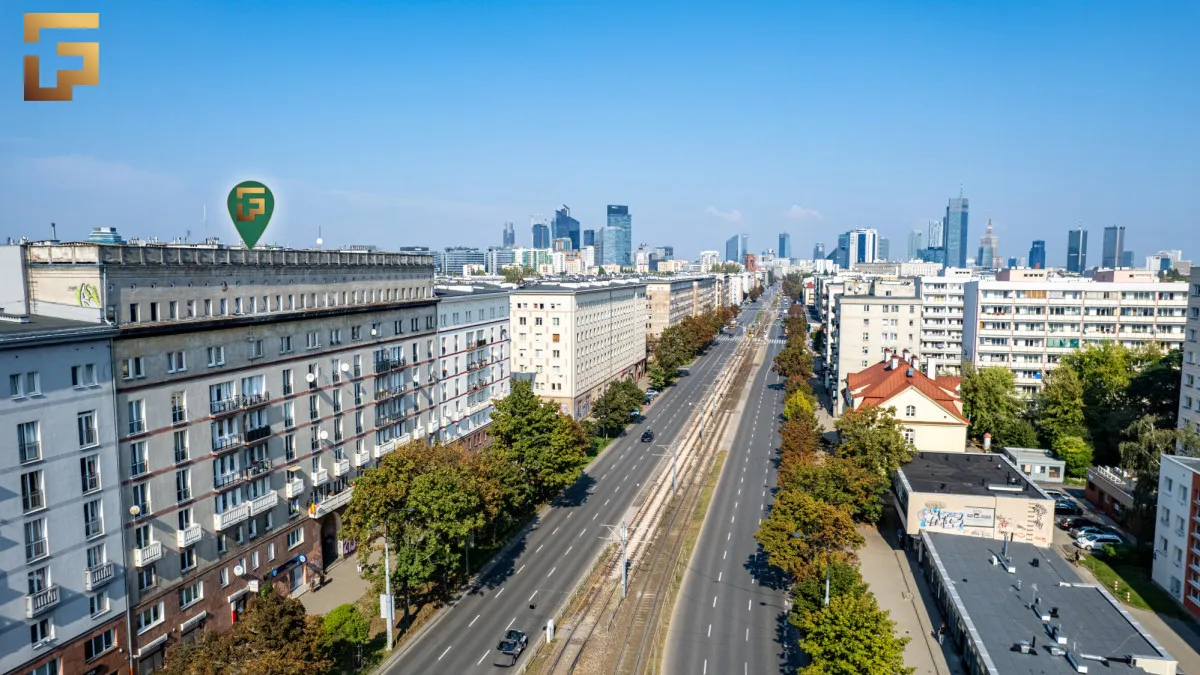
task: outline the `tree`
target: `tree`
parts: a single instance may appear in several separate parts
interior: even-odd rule
[[[878,473],[869,470],[851,460],[843,458],[825,458],[822,462],[801,464],[794,467],[786,474],[786,482],[780,482],[781,490],[793,490],[805,493],[829,505],[846,508],[856,521],[874,523],[882,516],[883,497],[890,485],[890,481]]]
[[[803,617],[811,612],[818,611],[824,606],[827,573],[828,575],[830,600],[843,595],[862,595],[869,592],[869,586],[863,581],[859,570],[854,566],[838,559],[813,566],[812,573],[797,580],[791,590],[793,604],[788,620],[796,626],[800,627]]]
[[[780,480],[782,481],[787,472],[796,465],[813,461],[820,449],[824,431],[817,421],[815,414],[810,413],[806,414],[798,414],[786,420],[781,427],[780,468]]]
[[[1132,376],[1131,354],[1124,346],[1114,343],[1105,343],[1101,345],[1088,345],[1064,356],[1058,368],[1071,368],[1079,378],[1083,389],[1084,413],[1089,436],[1093,444],[1098,460],[1106,463],[1119,461],[1119,445],[1121,433],[1137,416],[1124,405],[1125,394]]]
[[[1174,455],[1179,443],[1193,449],[1196,445],[1196,437],[1188,431],[1159,428],[1157,418],[1148,414],[1138,419],[1125,430],[1125,435],[1129,440],[1120,442],[1118,446],[1121,458],[1121,467],[1132,472],[1139,477],[1135,487],[1133,512],[1143,526],[1152,529],[1157,520],[1154,516],[1157,509],[1156,491],[1162,455]],[[1154,541],[1152,532],[1142,532],[1143,537],[1150,541]]]
[[[630,414],[635,411],[639,411],[644,402],[644,392],[631,380],[619,380],[610,384],[606,390],[592,405],[591,416],[596,422],[598,428],[604,435],[615,435],[625,428],[630,420]]]
[[[840,435],[837,456],[851,459],[868,469],[886,477],[912,458],[912,447],[903,436],[902,425],[895,417],[895,409],[864,405],[856,409],[848,410],[834,423]]]
[[[818,673],[822,675],[858,675],[862,673],[884,673],[909,674],[915,670],[904,666],[903,651],[910,638],[895,637],[895,622],[891,620],[888,612],[880,609],[873,596],[866,594],[845,594],[831,599],[829,606],[805,615],[798,626],[804,635],[800,643],[801,649],[811,658],[811,665],[801,670],[802,673]]]
[[[1060,437],[1076,437],[1082,439],[1086,434],[1082,383],[1073,368],[1061,367],[1051,371],[1046,377],[1043,388],[1036,398],[1037,417],[1043,443],[1051,448]]]
[[[985,433],[990,434],[994,443],[1001,443],[1005,429],[1012,429],[1013,419],[1019,416],[1022,405],[1016,394],[1014,372],[1006,368],[995,366],[976,368],[971,362],[964,362],[962,368],[963,375],[960,387],[964,414],[971,422],[970,431],[972,438],[982,438]]]
[[[346,672],[353,672],[360,664],[362,647],[366,645],[371,639],[369,619],[365,617],[355,604],[349,603],[337,606],[323,618],[322,645],[333,658],[341,669]]]
[[[1137,416],[1154,415],[1158,420],[1159,426],[1166,428],[1176,428],[1180,395],[1182,356],[1182,349],[1172,349],[1163,354],[1154,349],[1148,352],[1148,361],[1131,379],[1125,393],[1125,399],[1132,410],[1132,414]]]
[[[849,509],[831,505],[799,490],[781,490],[776,495],[770,514],[755,533],[755,537],[767,554],[770,564],[795,578],[799,578],[811,572],[811,565],[833,558],[849,561],[855,560],[855,551],[866,542],[857,531]]]
[[[509,283],[518,284],[522,283],[525,277],[525,270],[519,266],[514,265],[503,267],[501,271],[505,282]]]
[[[784,414],[784,419],[791,419],[802,413],[813,413],[816,405],[816,399],[810,388],[806,387],[798,390],[789,396],[785,401]]]
[[[1085,476],[1087,468],[1092,465],[1093,452],[1091,447],[1079,436],[1062,435],[1057,437],[1051,447],[1056,457],[1064,461],[1067,475],[1072,477],[1081,478]]]

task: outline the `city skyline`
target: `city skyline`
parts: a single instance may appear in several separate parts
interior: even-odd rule
[[[236,234],[220,206],[231,185],[246,177],[270,184],[280,203],[264,241],[310,247],[321,227],[328,247],[371,242],[385,248],[493,244],[502,222],[516,222],[521,245],[528,216],[567,203],[584,228],[600,230],[608,203],[628,204],[639,214],[637,239],[676,244],[678,255],[691,258],[742,231],[761,244],[787,230],[797,251],[835,243],[827,233],[871,226],[893,242],[938,216],[961,184],[972,199],[977,223],[991,219],[1005,242],[1046,238],[1048,261],[1065,260],[1065,237],[1044,234],[1082,221],[1092,232],[1114,223],[1127,225],[1133,251],[1157,251],[1186,236],[1195,214],[1187,200],[1159,200],[1163,192],[1184,193],[1200,166],[1196,128],[1188,121],[1200,102],[1200,92],[1172,84],[1189,79],[1186,22],[1154,22],[1128,7],[945,7],[937,12],[865,2],[863,7],[694,7],[682,17],[667,4],[498,7],[406,6],[366,3],[348,16],[341,35],[317,34],[324,8],[312,3],[241,5],[217,2],[172,11],[146,2],[129,2],[102,8],[102,81],[66,104],[32,104],[11,97],[0,103],[7,126],[0,143],[0,237],[46,238],[54,221],[61,239],[82,239],[96,226],[117,226],[125,236],[233,240]],[[287,52],[287,63],[260,84],[256,106],[199,106],[227,95],[228,74],[247,63],[272,62]],[[41,55],[45,76],[72,63],[54,54],[52,43],[27,46],[10,30],[0,42],[0,56],[14,63],[31,50]],[[286,47],[316,35],[359,65],[336,75],[317,52]],[[244,21],[263,27],[254,43],[233,48],[222,17],[236,10]],[[564,121],[553,107],[528,102],[549,92],[576,102],[579,113]],[[397,63],[404,87],[371,87],[382,62]],[[614,17],[630,47],[616,57],[603,50]],[[950,105],[928,106],[949,80],[963,87]],[[606,98],[616,89],[637,102],[614,116]],[[682,124],[659,113],[680,108],[705,111]],[[543,160],[570,147],[570,171]],[[19,88],[19,67],[0,73],[10,91]],[[55,11],[95,11],[82,2],[64,0]],[[47,8],[26,0],[5,7],[13,13]],[[405,41],[384,48],[397,26],[405,26]],[[1120,45],[1097,37],[1115,31],[1126,37]],[[555,28],[565,20],[580,28],[567,36]],[[713,50],[713,36],[727,34],[732,42]],[[854,24],[853,37],[831,29]],[[679,24],[663,33],[666,14]]]

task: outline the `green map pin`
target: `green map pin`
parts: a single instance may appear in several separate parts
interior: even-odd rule
[[[270,189],[261,182],[253,181],[245,181],[236,185],[231,191],[227,200],[228,209],[235,226],[247,248],[252,249],[264,233],[274,210],[275,201]]]

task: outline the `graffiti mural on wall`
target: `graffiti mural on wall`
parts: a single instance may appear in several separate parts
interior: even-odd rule
[[[89,308],[99,308],[100,304],[100,294],[98,288],[94,285],[87,283],[81,283],[75,290],[77,300],[80,307]]]
[[[920,518],[920,527],[923,529],[929,529],[933,528],[949,530],[962,530],[964,514],[960,511],[954,511],[944,510],[938,506],[928,506],[921,511]]]

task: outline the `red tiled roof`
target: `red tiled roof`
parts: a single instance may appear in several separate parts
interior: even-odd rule
[[[909,387],[915,388],[957,419],[964,423],[969,423],[961,414],[961,400],[956,392],[961,379],[956,377],[942,377],[932,380],[918,368],[907,364],[902,358],[895,369],[890,369],[890,361],[882,361],[862,371],[848,375],[847,385],[855,400],[864,405],[880,406]],[[907,374],[910,368],[914,371],[911,377]]]

